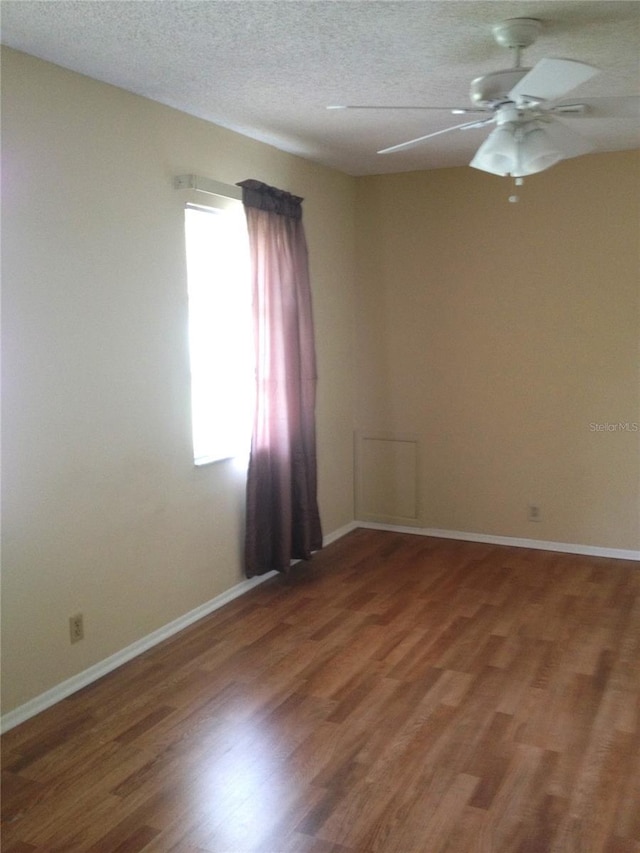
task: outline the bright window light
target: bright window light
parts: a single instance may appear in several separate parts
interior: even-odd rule
[[[189,331],[193,448],[195,465],[199,465],[248,454],[253,407],[254,365],[252,340],[249,250],[244,210],[240,201],[221,199],[222,207],[187,206],[185,212],[189,313]]]

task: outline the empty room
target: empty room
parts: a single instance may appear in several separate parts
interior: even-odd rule
[[[2,850],[8,853],[138,853],[640,853],[640,2],[466,0],[2,0]]]

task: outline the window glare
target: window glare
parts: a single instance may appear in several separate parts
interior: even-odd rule
[[[195,465],[248,454],[253,404],[253,351],[251,331],[251,305],[248,238],[242,205],[238,202],[225,209],[186,207],[185,214],[189,310],[189,339],[191,370],[192,429]]]

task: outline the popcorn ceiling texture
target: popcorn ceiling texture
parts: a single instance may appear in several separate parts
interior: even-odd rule
[[[387,156],[375,155],[377,149],[460,123],[446,111],[326,111],[327,104],[406,104],[469,107],[468,88],[473,77],[513,65],[509,52],[495,43],[490,27],[507,17],[537,17],[544,23],[540,39],[524,53],[524,65],[531,66],[544,56],[577,59],[599,67],[604,72],[574,91],[576,98],[638,94],[640,42],[640,4],[636,2],[505,2],[452,2],[397,2],[321,0],[204,0],[139,0],[88,2],[73,0],[3,0],[2,5],[2,41],[6,45],[149,98],[294,153],[356,175],[465,165],[488,133],[485,128],[451,133],[409,151]],[[630,149],[640,145],[639,117],[620,119],[575,118],[571,126],[588,137],[599,151]]]

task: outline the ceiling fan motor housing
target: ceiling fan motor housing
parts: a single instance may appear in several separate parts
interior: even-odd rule
[[[521,49],[529,46],[535,42],[542,29],[542,23],[539,19],[527,18],[512,18],[501,22],[492,28],[495,41],[501,46],[517,51],[516,67],[487,74],[472,80],[470,91],[470,97],[473,104],[483,107],[493,107],[509,100],[508,94],[516,85],[531,69],[527,68],[521,68],[519,62]]]
[[[491,107],[503,102],[509,101],[508,94],[514,87],[531,69],[527,68],[517,68],[498,71],[476,78],[471,82],[470,91],[471,101],[476,105],[484,107]]]

